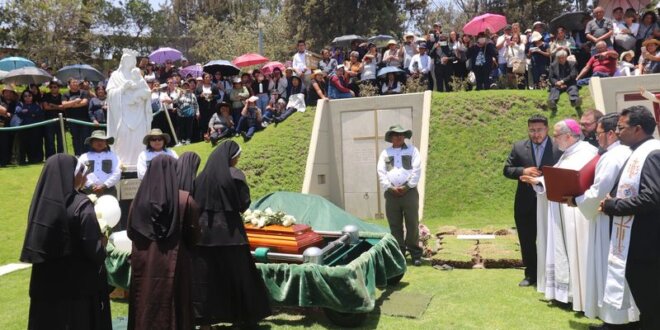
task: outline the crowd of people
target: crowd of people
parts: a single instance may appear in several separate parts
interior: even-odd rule
[[[155,115],[152,126],[175,136],[168,146],[205,140],[215,145],[222,139],[240,135],[247,141],[270,124],[278,124],[297,111],[304,111],[306,106],[315,106],[319,100],[349,98],[363,95],[403,93],[408,82],[415,81],[429,90],[452,91],[457,83],[478,90],[494,88],[549,88],[548,108],[554,112],[561,93],[567,93],[572,106],[581,114],[579,88],[588,84],[591,77],[608,77],[660,73],[660,25],[655,11],[638,13],[633,9],[617,8],[606,14],[601,6],[593,9],[593,18],[584,17],[585,29],[572,32],[559,25],[551,31],[544,22],[535,22],[530,29],[523,31],[519,23],[508,24],[499,35],[487,29],[475,37],[452,30],[447,33],[438,22],[422,39],[411,33],[404,34],[402,43],[391,39],[380,49],[376,44],[354,40],[348,50],[338,47],[321,49],[319,59],[308,51],[305,40],[298,40],[296,52],[285,67],[266,71],[256,69],[225,77],[221,72],[205,72],[197,78],[181,70],[191,64],[184,58],[177,67],[172,60],[157,64],[144,58],[137,64],[152,91],[152,107]],[[27,125],[63,116],[96,125],[105,123],[107,115],[106,82],[100,82],[95,86],[88,81],[70,79],[67,93],[60,93],[61,82],[53,81],[48,84],[48,92],[42,93],[38,85],[31,85],[19,95],[13,86],[5,84],[0,102],[0,122],[5,126]],[[0,165],[38,163],[56,153],[63,152],[63,137],[57,124],[53,123],[42,127],[36,127],[13,133],[0,133]],[[84,141],[95,127],[68,123],[75,155],[79,156],[87,150]],[[366,93],[365,86],[371,86],[372,92]]]
[[[660,223],[656,220],[660,210],[658,195],[660,191],[660,142],[653,137],[658,125],[651,111],[643,106],[632,106],[619,113],[604,114],[594,109],[585,112],[578,122],[572,119],[565,119],[555,124],[550,136],[547,117],[536,115],[529,118],[527,127],[529,138],[515,143],[504,167],[504,176],[518,181],[514,207],[514,216],[519,238],[525,276],[519,285],[525,287],[534,285],[546,299],[591,318],[598,318],[605,323],[597,329],[660,329],[658,296],[660,292]],[[595,172],[593,184],[578,196],[558,192],[572,180],[569,176],[554,176],[548,167],[564,170]],[[655,95],[647,95],[655,102],[660,102]]]

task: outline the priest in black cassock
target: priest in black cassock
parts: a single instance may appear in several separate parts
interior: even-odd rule
[[[106,255],[101,232],[93,205],[87,196],[78,191],[85,181],[83,164],[78,165],[76,158],[63,154],[57,154],[47,159],[35,190],[29,212],[27,229],[20,260],[33,264],[29,291],[30,303],[28,329],[76,329],[85,330],[112,329],[107,279],[104,263]]]

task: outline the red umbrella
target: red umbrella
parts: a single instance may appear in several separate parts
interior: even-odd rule
[[[496,33],[507,25],[506,17],[500,15],[487,13],[476,17],[466,24],[463,28],[463,32],[466,34],[475,36],[489,28],[491,33]]]
[[[255,53],[247,53],[236,58],[231,62],[238,67],[243,67],[260,64],[265,63],[269,61],[269,59],[259,54]]]
[[[285,70],[285,66],[281,62],[275,61],[271,61],[273,62],[266,63],[261,69],[261,71],[264,75],[271,74],[274,69],[279,68],[283,73]]]

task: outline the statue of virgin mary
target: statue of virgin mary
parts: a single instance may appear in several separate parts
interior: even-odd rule
[[[149,132],[153,115],[151,104],[151,91],[136,65],[136,58],[137,54],[134,50],[124,49],[118,69],[112,73],[106,87],[108,104],[108,112],[107,127],[108,135],[115,138],[113,149],[122,164],[127,166],[136,165],[139,154],[144,148],[142,141],[145,135]]]

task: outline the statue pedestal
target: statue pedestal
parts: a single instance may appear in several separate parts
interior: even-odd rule
[[[113,232],[115,231],[126,230],[128,213],[130,209],[130,206],[139,186],[141,181],[137,177],[137,172],[135,166],[125,166],[121,174],[121,178],[117,186],[118,196],[117,196],[122,214],[121,215],[120,223],[114,228]]]
[[[248,238],[251,250],[262,247],[270,248],[272,252],[295,254],[302,254],[305,249],[314,246],[322,248],[324,242],[323,237],[313,231],[310,226],[302,224],[297,224],[287,227],[276,225],[266,226],[262,228],[258,228],[249,224],[245,224],[246,231]]]

